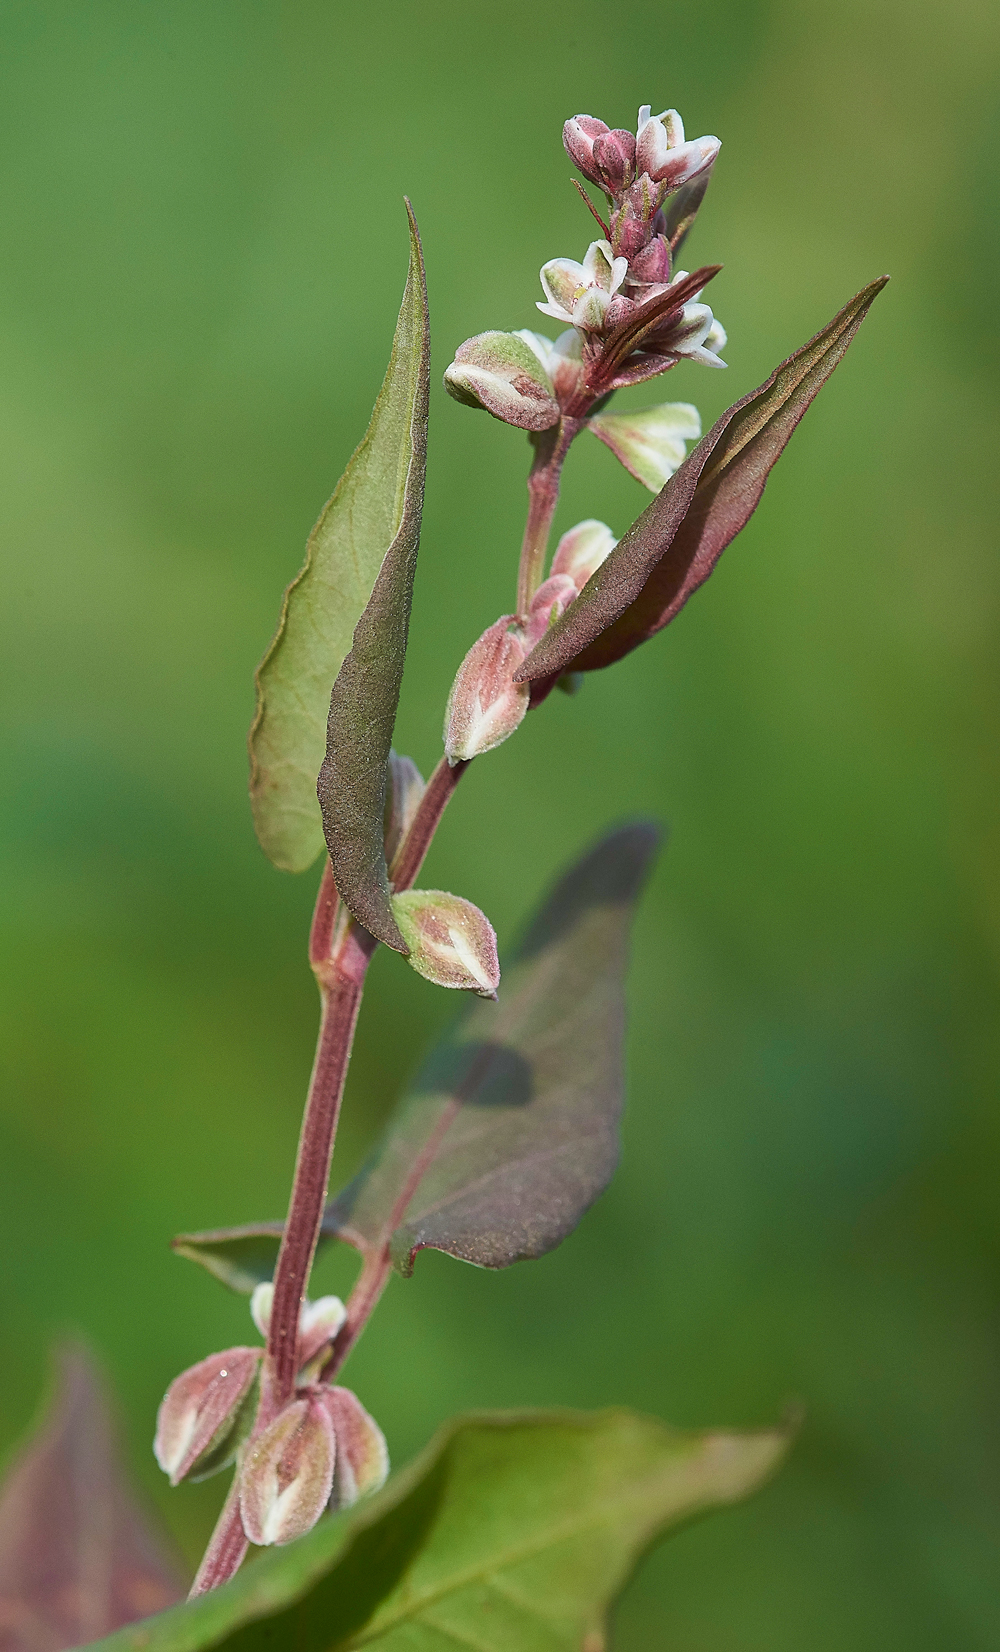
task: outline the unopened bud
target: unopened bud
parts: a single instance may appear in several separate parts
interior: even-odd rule
[[[158,1411],[154,1453],[161,1469],[168,1475],[172,1486],[186,1478],[203,1479],[232,1462],[247,1420],[248,1402],[262,1354],[259,1348],[239,1347],[209,1356],[177,1377],[168,1389]]]
[[[390,751],[387,778],[384,824],[384,847],[386,862],[390,863],[416,812],[426,787],[417,765],[408,757]]]
[[[615,130],[595,137],[593,147],[593,158],[599,169],[603,185],[609,193],[616,194],[630,181],[634,169],[636,140],[631,132],[623,130]]]
[[[485,915],[472,903],[446,892],[429,890],[409,890],[391,897],[393,914],[409,950],[408,961],[418,974],[440,986],[471,991],[488,998],[496,998],[500,975],[495,932]]]
[[[329,1294],[313,1302],[307,1299],[302,1303],[299,1315],[297,1361],[299,1367],[308,1364],[326,1343],[334,1339],[346,1321],[346,1310],[340,1298]],[[272,1282],[258,1284],[250,1298],[250,1311],[257,1329],[266,1340],[269,1334],[273,1306],[274,1288]]]
[[[445,754],[452,765],[487,752],[505,741],[519,725],[528,710],[527,685],[513,683],[513,675],[527,655],[514,615],[503,616],[480,637],[467,654],[455,678],[446,707],[444,731]]]
[[[600,184],[604,182],[594,154],[595,139],[608,134],[609,129],[605,123],[588,115],[578,115],[565,122],[563,132],[564,147],[573,162],[589,181]]]
[[[551,573],[569,575],[579,592],[618,543],[606,524],[595,519],[586,519],[561,537],[553,559]]]
[[[657,234],[650,242],[633,256],[630,262],[629,275],[631,282],[645,285],[660,284],[669,284],[671,277],[671,254],[668,240],[662,234]]]
[[[571,576],[557,571],[542,583],[531,602],[523,632],[525,648],[529,650],[535,646],[549,628],[578,594],[577,587]]]
[[[240,1510],[244,1530],[250,1541],[261,1546],[287,1544],[310,1531],[328,1504],[333,1484],[336,1450],[333,1427],[326,1408],[309,1393],[286,1406],[250,1448],[240,1474]]]
[[[483,408],[499,420],[533,432],[548,429],[559,421],[560,411],[551,382],[537,355],[517,333],[497,332],[482,333],[462,344],[444,375],[445,387],[454,398],[468,405]]]
[[[692,404],[666,404],[630,413],[598,415],[589,421],[590,429],[612,451],[631,474],[653,492],[658,492],[682,464],[686,456],[686,441],[697,439],[701,434],[701,421],[697,410]]]
[[[359,1497],[379,1489],[388,1475],[389,1461],[385,1438],[381,1430],[353,1393],[345,1387],[329,1386],[314,1390],[327,1410],[336,1437],[336,1455],[331,1505],[334,1510],[351,1506]]]

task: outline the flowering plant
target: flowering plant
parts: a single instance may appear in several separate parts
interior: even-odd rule
[[[429,394],[428,313],[420,239],[409,203],[410,266],[388,369],[368,430],[318,521],[257,677],[258,703],[250,738],[252,808],[259,842],[277,867],[301,872],[324,857],[308,952],[322,1001],[319,1038],[286,1220],[179,1236],[174,1247],[247,1296],[260,1341],[209,1355],[172,1382],[159,1410],[154,1452],[172,1484],[233,1469],[231,1487],[186,1605],[114,1645],[235,1646],[259,1617],[302,1643],[344,1647],[410,1633],[435,1647],[455,1638],[486,1646],[601,1646],[604,1612],[650,1538],[686,1516],[749,1493],[781,1460],[788,1432],[683,1434],[632,1414],[511,1413],[457,1420],[410,1470],[389,1480],[386,1437],[339,1375],[395,1268],[406,1277],[427,1246],[490,1269],[544,1254],[569,1234],[611,1178],[623,1099],[623,990],[629,921],[659,836],[648,822],[617,827],[564,874],[502,973],[490,920],[464,897],[415,885],[438,822],[471,762],[503,743],[556,686],[569,692],[667,626],[752,514],[795,425],[845,352],[884,280],[873,282],[702,436],[697,409],[686,400],[608,412],[614,393],[659,377],[684,362],[720,369],[727,336],[702,297],[720,266],[677,267],[720,151],[715,136],[688,140],[678,113],[641,108],[635,134],[583,114],[565,122],[564,146],[602,206],[577,185],[601,232],[579,260],[557,256],[542,266],[540,310],[560,333],[483,331],[458,347],[444,381],[453,398],[527,432],[533,452],[513,607],[485,630],[460,663],[444,714],[443,755],[429,780],[392,748],[420,531]],[[416,1078],[362,1171],[326,1202],[338,1117],[367,968],[382,943],[429,981],[474,1000]],[[654,498],[621,537],[596,517],[574,525],[547,556],[566,453],[585,430],[601,440]],[[362,1261],[349,1301],[306,1296],[317,1247],[337,1240],[355,1247]],[[45,1459],[61,1462],[97,1405],[77,1364]],[[110,1523],[107,1574],[163,1580],[163,1569],[116,1539]],[[136,1594],[122,1584],[84,1624],[95,1634],[131,1621]],[[251,1545],[275,1554],[236,1579]],[[21,1482],[42,1483],[38,1445]],[[37,1588],[29,1609],[45,1616]]]

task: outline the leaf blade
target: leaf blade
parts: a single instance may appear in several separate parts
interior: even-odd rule
[[[394,1651],[416,1641],[430,1652],[453,1652],[456,1637],[489,1652],[577,1652],[586,1633],[597,1631],[638,1559],[653,1540],[690,1518],[744,1498],[774,1472],[788,1446],[786,1431],[686,1433],[626,1410],[595,1413],[549,1412],[483,1414],[457,1419],[445,1427],[416,1462],[351,1514],[324,1520],[310,1535],[287,1550],[271,1550],[224,1588],[99,1643],[108,1652],[199,1652],[207,1646],[238,1652],[293,1645],[301,1652],[348,1652],[363,1645]]]
[[[41,1646],[51,1649],[74,1647],[170,1605],[184,1594],[179,1572],[155,1530],[134,1499],[123,1470],[106,1400],[95,1365],[81,1348],[69,1347],[60,1350],[58,1388],[40,1428],[21,1451],[0,1487],[0,1641],[8,1652],[35,1652]]]
[[[408,202],[410,265],[388,367],[367,431],[309,537],[304,566],[285,592],[278,629],[256,673],[257,709],[249,735],[251,804],[258,841],[275,865],[284,870],[304,871],[325,846],[315,782],[325,755],[331,690],[352,647],[356,628],[369,603],[382,568],[415,498],[418,527],[425,455],[427,356],[426,297],[418,231]]]
[[[408,1275],[418,1249],[435,1248],[479,1266],[499,1267],[542,1254],[565,1238],[605,1187],[618,1161],[618,1120],[623,1106],[624,978],[630,917],[659,839],[658,828],[637,823],[613,833],[583,858],[558,884],[531,926],[503,982],[499,1004],[477,1003],[429,1058],[391,1120],[367,1165],[326,1208],[324,1227],[366,1252],[389,1244],[395,1266]]]
[[[516,673],[515,680],[537,680],[555,672],[599,669],[616,661],[669,623],[713,570],[721,554],[755,511],[770,472],[806,409],[846,352],[870,306],[888,278],[882,277],[861,291],[818,334],[782,363],[764,384],[728,409],[669,481]]]
[[[410,433],[410,453],[397,531],[386,551],[370,597],[354,628],[352,645],[333,683],[327,727],[326,750],[316,784],[325,837],[337,890],[352,913],[378,939],[403,954],[409,951],[392,913],[384,846],[384,817],[387,771],[404,664],[423,501],[429,386],[429,330],[426,289],[419,233],[408,202],[411,236],[411,266],[407,287],[413,319]]]

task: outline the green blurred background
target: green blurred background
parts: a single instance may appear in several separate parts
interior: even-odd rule
[[[457,343],[485,327],[536,326],[539,264],[583,251],[591,233],[559,141],[562,118],[581,109],[629,125],[640,102],[680,107],[690,134],[719,133],[723,154],[686,261],[726,261],[711,298],[731,337],[727,375],[682,364],[659,393],[697,402],[707,423],[882,270],[895,278],[785,457],[752,524],[674,628],[570,700],[558,695],[464,784],[435,844],[425,879],[476,900],[508,943],[552,873],[610,820],[638,811],[669,821],[673,836],[640,914],[631,981],[630,1100],[621,1173],[571,1241],[544,1261],[491,1276],[430,1253],[390,1291],[348,1371],[403,1462],[453,1410],[475,1406],[629,1403],[685,1425],[766,1423],[797,1395],[809,1412],[790,1466],[762,1496],[675,1537],[651,1558],[619,1610],[619,1648],[725,1652],[994,1648],[1000,1638],[997,1343],[998,571],[996,552],[998,11],[988,0],[718,0],[710,7],[504,4],[5,2],[0,113],[0,443],[3,900],[0,1448],[16,1439],[35,1407],[53,1334],[77,1326],[102,1353],[121,1394],[135,1466],[194,1563],[223,1483],[167,1492],[148,1451],[156,1402],[178,1368],[250,1333],[245,1304],[166,1249],[173,1231],[282,1214],[317,1017],[303,946],[317,875],[279,876],[255,847],[245,793],[252,676],[312,522],[363,430],[383,371],[406,265],[402,191],[412,195],[427,251],[435,359],[428,498],[398,745],[430,770],[451,675],[472,638],[510,604],[528,448],[522,435],[448,401],[438,381]],[[451,1003],[387,954],[372,968],[335,1174],[351,1172]],[[596,514],[621,532],[649,497],[589,438],[571,454],[559,527]],[[352,1264],[340,1255],[321,1269],[325,1288],[347,1287]]]

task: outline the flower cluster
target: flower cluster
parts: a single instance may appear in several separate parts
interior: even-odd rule
[[[482,333],[464,343],[445,375],[445,386],[456,399],[487,410],[497,418],[533,432],[552,428],[563,418],[586,419],[594,405],[615,391],[657,376],[686,358],[713,367],[725,366],[719,355],[727,336],[700,295],[719,267],[711,266],[692,273],[675,268],[675,257],[704,195],[720,143],[714,136],[686,141],[680,116],[672,110],[653,117],[648,105],[639,110],[638,133],[611,129],[593,117],[581,114],[564,123],[564,147],[587,180],[602,188],[610,209],[607,223],[587,200],[605,235],[591,243],[581,263],[569,258],[552,258],[540,270],[544,298],[536,307],[567,328],[554,340],[529,330]]]
[[[342,1509],[383,1484],[389,1467],[384,1435],[350,1390],[321,1381],[321,1371],[347,1315],[339,1297],[328,1296],[301,1306],[297,1355],[299,1373],[294,1395],[259,1434],[252,1432],[263,1351],[261,1347],[237,1347],[208,1357],[180,1375],[169,1388],[159,1409],[154,1452],[173,1486],[183,1479],[201,1480],[236,1462],[242,1523],[248,1540],[258,1545],[287,1544],[311,1529],[325,1508]],[[256,1287],[250,1309],[258,1330],[267,1337],[274,1287],[266,1284]]]

